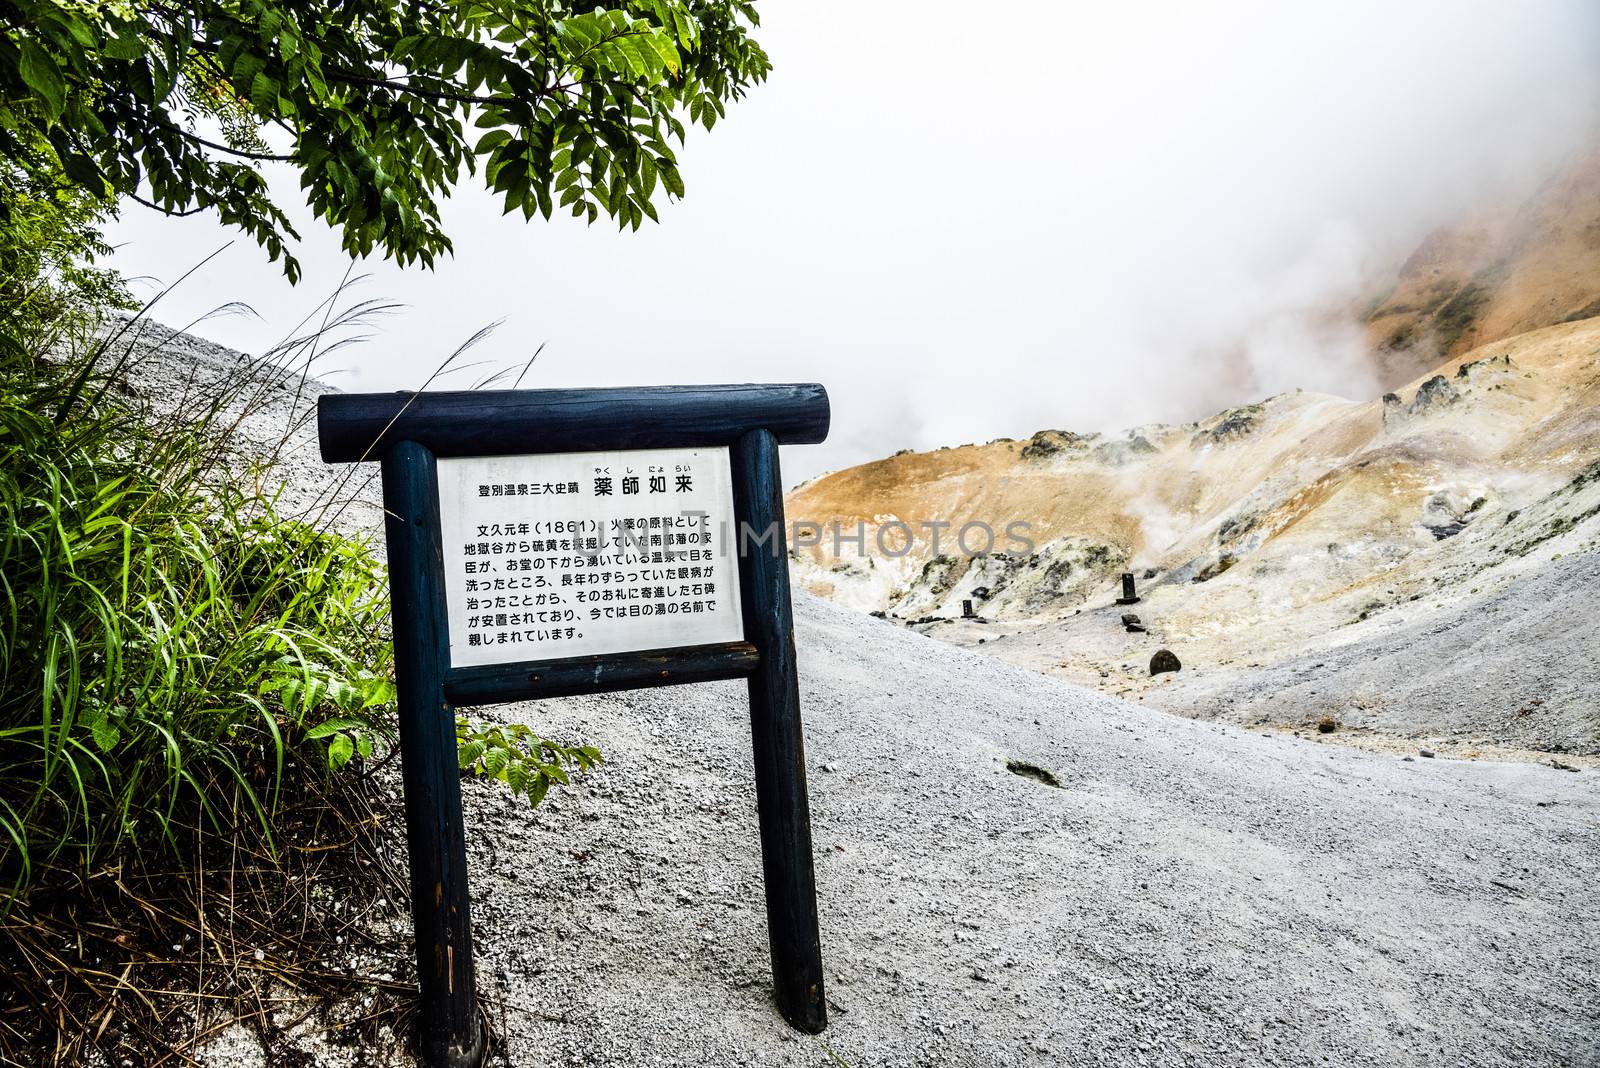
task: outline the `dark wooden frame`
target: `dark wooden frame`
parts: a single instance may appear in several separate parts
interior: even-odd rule
[[[420,988],[419,1047],[425,1061],[436,1068],[467,1068],[481,1062],[484,1044],[476,997],[464,829],[454,722],[455,707],[732,678],[747,678],[772,966],[777,1007],[793,1028],[815,1034],[826,1028],[826,1014],[788,572],[778,445],[821,442],[831,419],[826,390],[814,384],[327,395],[318,402],[320,450],[327,463],[381,460],[386,514],[405,812]],[[729,447],[745,641],[726,644],[487,666],[451,667],[435,458],[711,446]],[[742,537],[745,529],[778,534],[762,541]]]

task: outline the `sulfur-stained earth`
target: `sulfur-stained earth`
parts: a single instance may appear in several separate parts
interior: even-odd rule
[[[1591,667],[1600,648],[1591,614],[1600,597],[1594,556],[1600,543],[1600,318],[1548,328],[1477,348],[1381,399],[1360,403],[1304,392],[1285,394],[1190,425],[1143,427],[1113,436],[1044,431],[1028,439],[904,454],[827,476],[790,493],[789,516],[825,532],[794,555],[798,580],[814,593],[1045,673],[1186,714],[1296,729],[1332,717],[1347,737],[1430,738],[1469,751],[1487,746],[1590,755],[1600,752],[1600,694]],[[998,531],[1024,521],[1035,550],[963,555],[947,532],[978,521]],[[1183,672],[1150,677],[1149,657],[1165,646],[1180,656]],[[830,537],[835,524],[847,535],[867,523],[869,554]],[[1135,575],[1140,603],[1116,605],[1122,572]],[[949,522],[941,552],[934,554],[927,523]],[[899,522],[919,534],[905,555],[893,555],[905,543]],[[1139,630],[1123,627],[1123,613],[1137,614]],[[965,600],[982,621],[962,619]]]

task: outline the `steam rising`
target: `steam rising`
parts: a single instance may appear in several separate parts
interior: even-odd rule
[[[762,5],[777,74],[711,134],[692,134],[683,156],[691,197],[662,211],[663,225],[626,235],[567,222],[526,227],[477,191],[462,191],[445,215],[458,251],[435,275],[371,263],[368,292],[406,300],[413,310],[371,345],[342,353],[355,371],[335,381],[347,390],[411,387],[476,327],[509,316],[482,353],[511,364],[549,340],[529,383],[555,385],[820,379],[835,397],[835,431],[830,444],[785,455],[791,480],[894,452],[1062,428],[1084,431],[1194,418],[1294,386],[1362,397],[1376,388],[1351,309],[1429,230],[1486,198],[1518,197],[1591,139],[1600,89],[1600,9],[1590,2],[1244,5],[873,4],[825,0]],[[162,314],[176,322],[227,299],[248,299],[265,321],[221,320],[201,329],[223,343],[261,350],[345,273],[335,238],[305,218],[307,284],[292,292],[255,249],[237,243],[203,281],[165,301]],[[115,234],[124,271],[171,279],[230,236],[213,222],[160,220],[132,206]],[[298,201],[292,175],[268,171],[284,202]]]

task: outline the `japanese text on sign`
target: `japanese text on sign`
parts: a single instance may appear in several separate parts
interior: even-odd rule
[[[437,464],[451,661],[457,667],[731,642],[743,639],[735,559],[720,534],[733,516],[728,450],[704,448],[439,459]]]

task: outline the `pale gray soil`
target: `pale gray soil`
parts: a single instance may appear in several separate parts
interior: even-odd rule
[[[1172,710],[1239,721],[1300,722],[1330,716],[1344,726],[1367,727],[1398,735],[1472,737],[1478,735],[1534,749],[1592,754],[1600,752],[1600,669],[1595,659],[1600,647],[1600,550],[1562,556],[1487,597],[1407,621],[1402,610],[1389,628],[1352,643],[1314,651],[1252,669],[1209,668],[1201,674],[1182,673],[1148,695],[1147,701]]]
[[[1083,691],[803,597],[798,615],[824,936],[834,1020],[825,1040],[851,1065],[934,1064],[1586,1064],[1599,1062],[1600,988],[1600,795],[1594,777],[1535,766],[1380,757],[1187,720]],[[478,916],[491,985],[505,990],[513,1063],[821,1064],[817,1046],[788,1036],[769,1008],[743,693],[726,684],[503,710],[602,746],[611,761],[588,785],[530,819],[492,788],[470,787]],[[1007,772],[1005,759],[1026,759],[1055,773],[1060,790]]]
[[[1072,614],[1032,621],[938,619],[912,624],[920,633],[1036,671],[1186,716],[1268,728],[1306,729],[1325,719],[1338,726],[1324,741],[1395,747],[1405,740],[1451,749],[1546,761],[1554,754],[1600,768],[1600,678],[1595,667],[1600,651],[1600,478],[1587,474],[1522,510],[1516,523],[1499,524],[1422,574],[1413,594],[1378,584],[1365,612],[1330,612],[1326,603],[1301,610],[1322,615],[1326,629],[1283,648],[1263,646],[1225,649],[1212,636],[1169,626],[1172,584],[1148,584],[1137,606],[1115,605],[1115,583]],[[1183,670],[1150,676],[1151,657],[1162,647],[1176,652]],[[1120,620],[1127,611],[1136,614],[1145,631],[1128,633]]]
[[[829,1065],[829,1048],[848,1065],[1600,1065],[1600,776],[1531,765],[1383,757],[1174,716],[1062,683],[800,595],[797,619],[831,1025],[822,1044],[787,1030],[771,1007],[743,687],[726,683],[498,708],[492,714],[603,748],[608,764],[534,812],[492,784],[466,784],[481,986],[503,1033],[503,1063],[519,1065]],[[353,1053],[322,1043],[312,1022],[296,1044],[314,1064],[406,1063],[398,1048]],[[263,1053],[237,1034],[209,1051],[210,1064],[261,1064]],[[301,493],[338,475],[301,452],[286,469]],[[1007,771],[1006,760],[1026,760],[1055,774],[1059,789]],[[376,529],[371,498],[346,518],[352,529]]]

